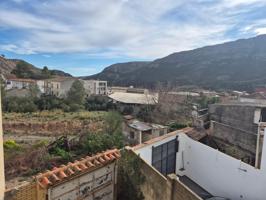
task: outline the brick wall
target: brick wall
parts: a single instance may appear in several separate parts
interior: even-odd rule
[[[46,190],[43,189],[38,186],[36,182],[28,182],[16,188],[11,189],[5,192],[5,200],[46,200]]]

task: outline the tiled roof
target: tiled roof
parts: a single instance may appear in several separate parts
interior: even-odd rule
[[[63,165],[58,168],[56,167],[52,170],[44,173],[38,174],[36,177],[37,182],[39,183],[41,187],[46,188],[53,185],[72,177],[76,175],[81,173],[85,173],[97,168],[105,165],[121,157],[119,150],[115,149],[112,150],[109,150],[91,157],[89,156],[73,163],[69,162],[67,165]]]
[[[15,78],[8,78],[9,81],[11,81],[24,82],[35,83],[36,81],[37,80],[29,79]]]

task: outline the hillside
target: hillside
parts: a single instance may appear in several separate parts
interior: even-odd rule
[[[0,73],[6,76],[12,74],[16,68],[17,64],[22,63],[23,63],[26,69],[28,69],[24,72],[29,76],[29,78],[37,79],[41,79],[42,77],[42,69],[38,68],[31,64],[25,61],[17,59],[8,59],[1,56],[0,57]],[[58,70],[49,70],[49,72],[51,75],[58,76],[64,76],[71,77],[71,75],[62,71]]]
[[[266,34],[248,39],[244,39],[217,45],[200,48],[193,50],[174,53],[166,57],[149,62],[136,62],[110,65],[100,73],[86,78],[103,79],[107,80],[114,85],[130,85],[151,87],[156,85],[158,82],[169,83],[180,86],[189,85],[195,85],[207,88],[218,89],[244,89],[249,90],[258,85],[266,85]]]

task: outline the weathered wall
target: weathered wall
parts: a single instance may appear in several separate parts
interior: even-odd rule
[[[154,168],[143,160],[139,157],[139,159],[141,159],[141,166],[140,168],[142,173],[145,177],[145,180],[141,187],[145,200],[200,200],[202,199],[192,192],[192,191],[179,181],[175,174],[168,175],[167,177],[164,176],[160,173]]]
[[[211,124],[212,130],[211,132],[213,137],[215,137],[223,141],[241,148],[250,152],[254,154],[256,153],[256,147],[257,135],[254,133],[246,131],[247,130],[238,129],[234,127],[224,124],[219,123],[214,121],[212,121]]]
[[[142,186],[141,188],[146,200],[162,200],[162,199],[166,200],[170,200],[169,195],[169,191],[171,191],[171,189],[167,184],[167,178],[162,175],[157,171],[149,165],[143,161],[141,163],[141,171],[142,173],[145,177],[145,181]]]
[[[5,200],[46,200],[46,190],[43,189],[38,186],[36,182],[28,182],[23,185],[19,186],[21,187],[11,189],[5,192]]]
[[[216,121],[225,124],[241,129],[251,132],[257,133],[257,127],[258,127],[254,122],[254,113],[256,109],[256,107],[255,106],[251,106],[245,105],[246,106],[241,105],[237,105],[217,104],[210,104],[209,107],[210,120]]]
[[[181,182],[179,180],[175,180],[173,185],[173,195],[172,199],[175,200],[199,200],[202,198],[200,198],[195,194],[186,186]]]

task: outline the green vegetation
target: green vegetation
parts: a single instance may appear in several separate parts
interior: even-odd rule
[[[24,122],[25,121],[35,122],[39,122],[60,121],[68,121],[81,120],[91,122],[100,121],[104,121],[105,118],[107,114],[107,112],[100,111],[100,112],[94,111],[96,112],[89,112],[85,111],[77,112],[64,112],[61,110],[55,110],[51,111],[45,111],[29,113],[3,113],[3,120],[8,121]]]
[[[145,178],[141,172],[141,160],[134,154],[130,152],[123,150],[121,152],[122,156],[118,162],[118,200],[143,200],[144,198],[143,193],[142,193],[140,188],[141,184],[143,184],[145,180]]]
[[[99,111],[99,110],[103,111],[114,110],[116,109],[116,105],[112,103],[113,102],[109,100],[108,97],[104,96],[91,96],[87,98],[86,97],[85,105],[85,109],[91,111]]]
[[[24,112],[22,113],[30,112],[34,112],[38,109],[32,98],[28,97],[9,97],[4,99],[3,100],[3,111],[8,112]]]
[[[219,99],[219,97],[213,97],[201,96],[200,98],[196,103],[198,104],[200,109],[203,108],[207,108],[209,104],[219,103],[217,102],[221,101]]]
[[[85,90],[83,84],[80,82],[82,81],[76,80],[72,85],[67,95],[67,99],[66,99],[69,104],[75,104],[82,105],[84,104],[85,96]]]
[[[16,77],[21,78],[41,79],[47,79],[52,77],[53,73],[53,72],[49,70],[47,66],[44,66],[43,69],[39,69],[30,64],[26,62],[21,60],[16,64],[16,68],[12,70],[12,74],[16,75]]]
[[[4,142],[3,145],[5,150],[15,150],[16,151],[21,149],[20,145],[18,144],[13,140],[8,140]]]
[[[189,126],[185,124],[174,123],[172,123],[168,125],[169,129],[170,132],[181,129]]]
[[[85,100],[85,89],[80,81],[75,81],[70,89],[68,93],[67,98],[63,99],[64,98],[59,98],[53,95],[41,95],[40,97],[40,92],[37,86],[35,85],[30,86],[29,91],[29,96],[25,97],[6,97],[4,92],[2,97],[3,99],[3,112],[31,112],[47,110],[61,109],[67,112],[74,112],[84,110]]]
[[[16,66],[16,67],[11,73],[16,75],[19,78],[34,78],[34,72],[32,70],[32,66],[28,63],[24,61],[19,61]]]

